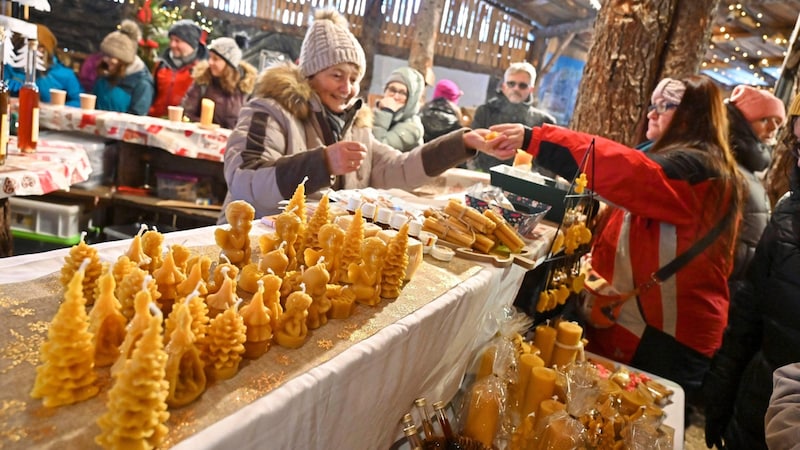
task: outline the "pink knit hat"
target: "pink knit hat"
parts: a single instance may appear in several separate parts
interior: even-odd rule
[[[443,79],[436,84],[433,95],[433,99],[440,98],[444,98],[455,103],[463,94],[456,83],[452,81],[447,79]]]
[[[662,99],[669,103],[676,105],[680,104],[686,89],[686,85],[682,81],[670,78],[663,78],[658,84],[652,93],[651,98],[651,103],[655,104]]]
[[[785,122],[786,117],[784,103],[768,91],[755,88],[745,85],[738,85],[733,90],[730,97],[730,102],[734,104],[742,113],[749,123],[768,117],[780,117],[781,123]]]

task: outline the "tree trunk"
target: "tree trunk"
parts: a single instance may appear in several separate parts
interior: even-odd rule
[[[369,94],[373,72],[374,60],[380,37],[380,31],[384,18],[380,12],[382,0],[368,0],[365,10],[361,35],[359,40],[365,53],[366,63],[365,74],[361,82],[361,92],[365,94]],[[365,102],[368,99],[364,97]]]
[[[638,143],[643,126],[646,122],[646,111],[652,91],[660,79],[666,76],[680,77],[696,72],[700,65],[710,34],[712,12],[719,0],[609,0],[600,11],[595,22],[594,37],[579,90],[572,128],[589,133],[601,135],[631,146]]]
[[[431,85],[435,84],[435,76],[433,72],[435,48],[435,44],[438,38],[441,18],[444,6],[444,0],[430,0],[421,3],[419,11],[414,20],[416,21],[413,32],[409,58],[409,66],[420,72],[423,76],[427,85]]]

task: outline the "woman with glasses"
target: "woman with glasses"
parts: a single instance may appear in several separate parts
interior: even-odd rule
[[[384,95],[375,105],[373,122],[373,134],[379,141],[399,150],[405,152],[415,148],[423,142],[424,127],[418,115],[421,97],[424,87],[424,78],[418,71],[408,67],[402,67],[393,71],[386,81]]]
[[[780,367],[800,361],[800,240],[800,171],[797,153],[786,152],[793,162],[789,175],[790,191],[777,204],[759,241],[742,287],[732,299],[727,325],[721,347],[715,355],[703,387],[706,403],[706,444],[728,449],[766,449],[768,441],[773,433],[778,439],[791,422],[771,423],[775,410],[768,414],[768,407],[773,388],[773,372]],[[800,96],[796,96],[789,109],[788,136],[783,143],[796,150],[800,136]],[[785,441],[775,448],[797,448],[797,440],[788,445]],[[765,413],[767,422],[767,432],[765,437]]]
[[[685,87],[683,83],[678,80],[670,78],[664,78],[658,84],[651,95],[651,103],[647,110],[647,114],[648,124],[646,134],[647,140],[636,147],[638,149],[646,152],[653,146],[654,142],[661,137],[671,121],[675,110],[680,103]]]
[[[578,165],[594,141],[594,145],[585,170],[590,187],[611,205],[602,213],[601,226],[595,229],[592,252],[592,267],[626,300],[616,304],[605,328],[586,326],[589,350],[675,381],[683,387],[690,402],[697,401],[702,380],[715,351],[719,347],[727,318],[729,301],[727,279],[733,265],[730,242],[735,238],[740,211],[742,182],[727,141],[727,120],[721,92],[710,78],[703,76],[693,76],[672,82],[682,94],[669,109],[672,117],[648,152],[637,151],[610,140],[550,125],[530,129],[517,125],[501,125],[490,128],[504,134],[505,142],[490,142],[498,148],[523,148],[533,155],[536,163],[569,179],[575,176]],[[652,282],[656,271],[696,245],[703,236],[709,236],[710,244],[701,248],[672,275],[657,283]]]

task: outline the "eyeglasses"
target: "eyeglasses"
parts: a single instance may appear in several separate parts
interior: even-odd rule
[[[521,90],[525,90],[529,88],[529,84],[527,83],[521,83],[514,81],[506,81],[505,83],[508,87],[513,89],[517,87],[518,86]]]
[[[661,103],[657,104],[648,106],[648,113],[654,111],[659,115],[665,114],[668,110],[673,109],[678,107],[678,104],[669,103]]]
[[[408,92],[404,90],[400,90],[395,88],[391,86],[390,86],[385,89],[385,92],[389,93],[391,95],[398,95],[404,98],[408,98]]]

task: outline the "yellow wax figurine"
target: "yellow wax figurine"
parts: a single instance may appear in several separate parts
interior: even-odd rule
[[[135,297],[144,285],[150,294],[150,300],[155,301],[159,299],[161,294],[158,292],[155,280],[143,269],[135,268],[119,283],[115,291],[117,298],[120,301],[122,314],[130,321],[135,314]]]
[[[248,202],[241,200],[237,200],[228,204],[226,208],[225,215],[229,225],[228,229],[220,227],[215,230],[215,239],[216,243],[221,249],[222,254],[226,256],[229,262],[241,268],[250,262],[251,252],[249,233],[251,229],[255,214],[255,210]]]
[[[192,252],[186,247],[182,245],[178,244],[174,244],[169,247],[172,253],[173,260],[175,265],[181,273],[186,274],[188,267],[188,262],[192,257]]]
[[[404,223],[398,231],[398,232],[389,242],[386,251],[386,255],[381,274],[381,287],[380,294],[382,298],[393,299],[399,297],[409,260],[407,252],[408,242],[408,223]]]
[[[316,265],[319,259],[324,258],[325,264],[330,276],[330,282],[334,284],[338,283],[340,279],[341,252],[344,241],[345,233],[340,227],[334,224],[329,223],[324,225],[319,229],[318,238],[319,251],[309,248],[304,251],[306,265]]]
[[[386,244],[379,237],[371,237],[364,240],[362,255],[362,260],[361,264],[351,263],[348,269],[348,276],[352,283],[352,287],[357,302],[372,306],[377,305],[380,301],[381,277],[381,273],[386,253]]]
[[[216,265],[212,271],[207,287],[209,294],[217,293],[223,285],[224,281],[229,278],[233,280],[237,279],[239,272],[239,268],[233,264],[227,263],[222,263]],[[222,255],[223,259],[224,255]]]
[[[223,380],[231,378],[237,373],[242,356],[245,351],[244,343],[246,342],[246,328],[242,317],[238,312],[238,308],[242,301],[239,300],[214,318],[210,322],[204,344],[207,375],[213,380]]]
[[[87,305],[93,305],[95,298],[95,288],[97,281],[102,274],[104,269],[96,249],[86,244],[85,239],[86,233],[82,232],[80,243],[71,248],[68,256],[65,257],[65,263],[62,267],[60,280],[62,286],[67,287],[84,261],[88,259],[89,262],[85,269],[83,280],[83,292],[86,299]]]
[[[285,305],[287,299],[290,294],[300,289],[301,289],[302,279],[302,271],[298,270],[294,270],[286,273],[282,280],[280,288],[280,292],[281,304]]]
[[[169,392],[169,382],[165,379],[166,371],[167,355],[163,348],[161,314],[149,317],[145,330],[137,344],[130,359],[126,361],[108,394],[106,406],[107,410],[97,421],[101,431],[94,441],[105,449],[117,449],[128,448],[145,449],[160,448],[169,430],[165,425],[169,417],[168,406],[166,402]],[[153,304],[153,310],[158,313],[157,307]]]
[[[234,304],[235,304],[238,299],[236,292],[236,283],[231,277],[225,276],[220,289],[216,293],[210,294],[206,297],[206,302],[209,308],[209,317],[214,318]]]
[[[270,313],[264,302],[264,282],[260,280],[257,283],[258,287],[256,292],[248,305],[241,308],[240,313],[246,327],[246,337],[244,357],[250,359],[256,359],[268,351],[272,336],[272,330]]]
[[[166,346],[165,350],[168,356],[165,371],[165,377],[169,384],[169,392],[166,402],[171,407],[178,407],[186,405],[192,402],[202,394],[206,387],[206,378],[200,352],[195,344],[196,338],[191,328],[192,316],[186,301],[175,304],[174,312],[176,325],[169,335],[169,342]]]
[[[128,250],[125,254],[130,260],[137,264],[137,266],[146,270],[152,260],[145,252],[143,247],[142,238],[143,233],[147,231],[147,225],[142,224],[138,233],[134,237]]]
[[[138,264],[133,261],[126,255],[121,255],[112,266],[111,271],[113,275],[115,283],[115,293],[118,299],[119,292],[117,290],[124,279],[132,273],[134,269],[138,269]]]
[[[306,292],[312,299],[312,303],[308,310],[307,324],[309,329],[315,329],[327,323],[327,314],[331,307],[331,303],[327,296],[327,284],[330,278],[327,270],[324,264],[324,260],[320,260],[316,265],[312,266],[304,271],[302,277]]]
[[[150,262],[142,266],[150,273],[153,273],[154,270],[161,266],[163,262],[163,249],[162,245],[164,240],[163,234],[154,229],[145,232],[142,237],[142,246],[145,253],[150,259]]]
[[[331,319],[345,319],[351,316],[354,311],[355,303],[355,295],[352,289],[348,286],[343,286],[335,284],[327,284],[327,295],[331,303],[331,308],[328,314]]]
[[[275,340],[281,347],[293,349],[301,347],[304,343],[308,335],[308,328],[306,323],[306,319],[308,315],[308,309],[312,303],[311,297],[303,291],[297,291],[290,294],[286,301],[285,310],[278,323],[278,328],[275,334]]]
[[[206,282],[202,276],[202,264],[192,264],[186,277],[176,288],[177,296],[180,297],[186,297],[194,291],[196,290],[200,296],[204,296],[208,294],[208,291]]]
[[[39,353],[40,365],[36,367],[36,378],[30,396],[43,399],[44,406],[53,407],[75,403],[92,397],[98,393],[99,387],[95,385],[96,375],[94,371],[94,348],[91,334],[88,330],[89,322],[85,309],[86,301],[83,292],[84,270],[91,260],[87,260],[78,269],[68,286],[62,302],[48,329],[47,340],[41,345]]]
[[[124,366],[125,362],[131,355],[135,347],[136,342],[141,338],[145,331],[152,316],[152,312],[149,305],[152,303],[152,297],[148,289],[141,289],[136,295],[134,303],[135,310],[135,314],[128,324],[126,332],[125,338],[119,348],[119,356],[111,368],[111,376],[117,376]],[[149,284],[152,278],[148,275],[143,284]]]
[[[115,362],[119,354],[119,347],[125,338],[127,320],[121,312],[121,305],[114,295],[115,284],[113,275],[107,272],[99,279],[99,295],[89,315],[89,331],[93,336],[93,343],[95,350],[95,367],[102,367],[109,366]]]
[[[203,280],[208,284],[210,280],[211,276],[212,261],[210,257],[203,255],[193,255],[187,262],[186,271],[191,274],[194,266],[198,265],[200,274]]]
[[[158,291],[161,295],[157,303],[165,314],[171,311],[172,305],[177,297],[177,286],[187,278],[178,268],[175,264],[173,256],[172,247],[169,247],[165,258],[161,266],[153,271],[153,276],[156,281]]]
[[[350,277],[349,269],[352,264],[357,264],[361,263],[362,244],[364,240],[364,222],[362,218],[361,208],[357,208],[345,235],[344,242],[342,246],[341,253],[340,267],[338,273],[339,276],[338,281],[342,283],[352,283],[353,281]]]
[[[288,258],[288,263],[287,270],[296,270],[298,266],[297,253],[297,241],[302,238],[302,232],[304,225],[299,216],[292,211],[287,210],[276,218],[275,225],[277,234],[286,242],[285,251]]]
[[[289,264],[289,259],[285,252],[286,242],[282,241],[276,248],[264,253],[259,262],[259,267],[260,271],[265,273],[271,270],[276,275],[282,277],[285,275]]]
[[[258,288],[258,282],[265,274],[259,267],[259,263],[251,263],[244,266],[241,271],[237,285],[239,289],[249,293],[255,293]]]
[[[583,331],[581,326],[574,322],[562,321],[558,325],[556,341],[551,363],[552,367],[561,367],[565,366],[571,362],[575,361],[578,351],[581,349],[580,342]]]
[[[321,199],[313,215],[308,223],[304,233],[304,249],[315,249],[320,247],[319,236],[322,226],[330,223],[330,211],[328,194],[326,193]],[[306,265],[311,265],[316,264],[308,261],[304,261]]]
[[[260,280],[264,287],[264,291],[263,296],[265,305],[269,311],[272,323],[273,329],[281,316],[283,312],[283,308],[280,301],[281,296],[280,291],[283,280],[274,274],[269,273]]]

